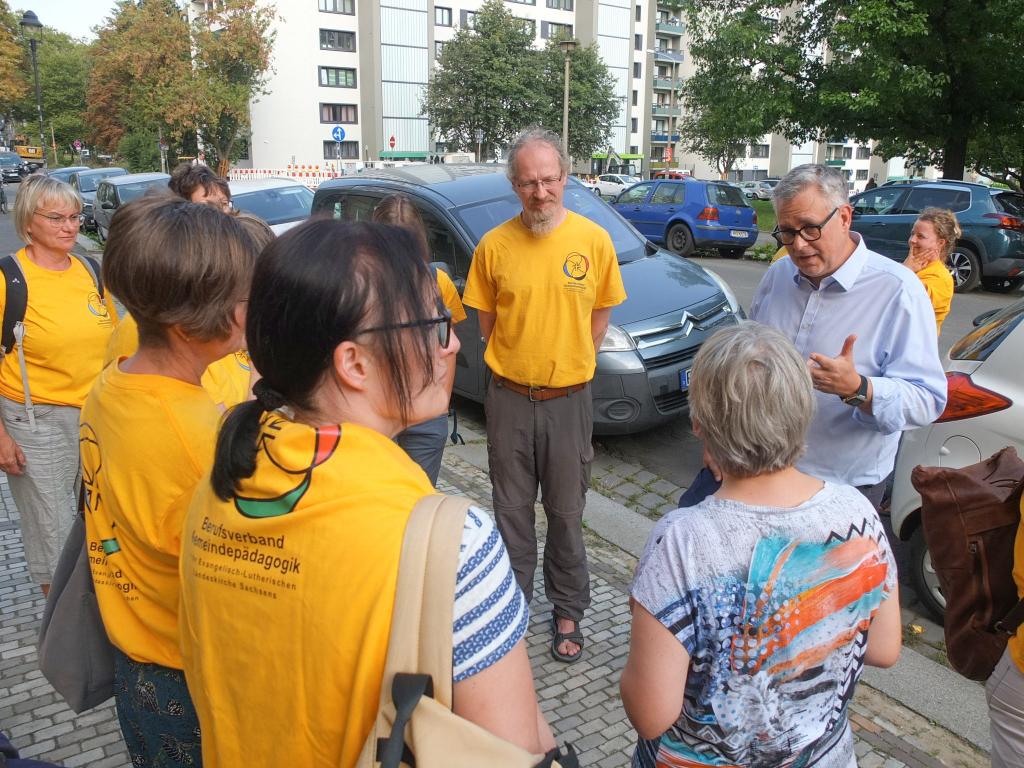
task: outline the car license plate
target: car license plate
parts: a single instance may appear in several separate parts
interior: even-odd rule
[[[744,238],[744,239],[748,237],[748,233],[744,231],[738,230],[730,230],[731,237],[738,238]]]
[[[690,369],[684,369],[679,371],[680,381],[680,390],[688,390],[690,383]]]

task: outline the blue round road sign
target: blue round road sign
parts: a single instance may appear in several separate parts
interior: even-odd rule
[[[340,142],[344,140],[345,134],[345,129],[339,125],[334,127],[331,134],[333,138],[336,142]]]

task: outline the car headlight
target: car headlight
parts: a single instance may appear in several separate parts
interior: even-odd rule
[[[705,267],[704,270],[706,274],[714,280],[725,296],[733,313],[742,318],[746,316],[737,298],[732,290],[722,277],[712,270]]]
[[[635,349],[635,345],[629,334],[620,327],[613,325],[609,325],[606,332],[599,351],[602,352],[613,352],[630,351]]]

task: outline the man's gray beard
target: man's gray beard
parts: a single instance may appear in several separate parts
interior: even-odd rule
[[[549,234],[558,226],[560,216],[556,213],[551,215],[539,214],[524,214],[523,218],[523,222],[528,229],[536,236],[545,236]]]

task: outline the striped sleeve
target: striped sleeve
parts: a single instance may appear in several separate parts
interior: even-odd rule
[[[456,581],[453,634],[453,681],[458,682],[479,673],[505,656],[526,633],[528,622],[528,608],[523,595],[516,582],[504,544],[491,518],[477,507],[471,507],[467,512],[460,549],[459,568]]]

